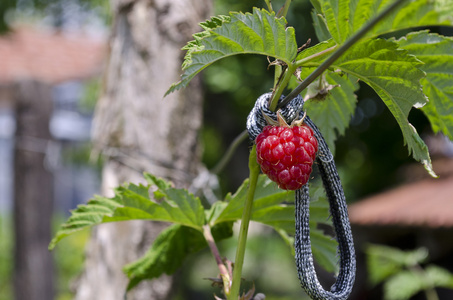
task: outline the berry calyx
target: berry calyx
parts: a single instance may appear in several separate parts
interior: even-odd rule
[[[315,159],[318,148],[318,144],[311,128],[305,124],[301,122],[289,126],[280,122],[279,126],[268,125],[264,127],[263,131],[257,136],[256,141],[257,160],[263,173],[267,175],[271,180],[277,183],[280,188],[287,190],[295,190],[299,189],[308,182],[310,173],[312,172],[312,166]]]

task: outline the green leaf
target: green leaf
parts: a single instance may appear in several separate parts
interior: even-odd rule
[[[396,10],[374,27],[370,33],[371,35],[376,36],[400,30],[421,27],[445,25],[453,25],[453,19],[452,15],[453,9],[453,3],[449,0],[413,0],[411,1],[407,1],[403,6]],[[375,3],[370,8],[378,12],[393,1],[387,0],[385,1],[372,1]],[[363,22],[367,20],[359,17],[356,20],[354,27],[356,29],[363,25]],[[360,12],[366,11],[369,4],[357,6],[357,11]]]
[[[265,10],[254,8],[253,14],[232,12],[229,17],[223,17],[206,22],[201,25],[205,31],[194,35],[195,40],[188,43],[183,49],[187,51],[182,68],[184,72],[180,82],[174,83],[166,93],[166,95],[181,88],[185,87],[194,76],[209,65],[220,59],[233,55],[242,54],[258,54],[273,57],[289,64],[295,57],[297,53],[297,44],[295,38],[294,28],[290,27],[286,27],[286,20],[283,18],[276,18],[274,13],[270,13]]]
[[[415,129],[408,121],[408,115],[413,106],[419,108],[426,104],[427,99],[423,92],[419,81],[426,75],[418,68],[423,64],[413,56],[408,54],[406,50],[399,49],[396,42],[379,39],[367,40],[360,42],[354,46],[331,67],[338,69],[356,77],[371,86],[385,103],[397,121],[402,131],[405,144],[408,146],[409,153],[417,160],[421,162],[432,176],[435,176],[432,167],[427,146],[419,136]]]
[[[320,181],[315,181],[311,183],[310,196],[311,200],[310,205],[310,236],[312,252],[317,263],[327,271],[336,274],[338,270],[337,252],[338,244],[334,238],[325,234],[319,229],[317,229],[318,224],[333,225],[329,219],[330,214],[329,211],[329,205],[325,196],[325,194]],[[288,232],[281,229],[276,230],[290,248],[293,255],[295,255],[294,242],[294,238],[288,234]]]
[[[161,232],[154,241],[150,248],[144,256],[136,261],[124,267],[124,271],[130,280],[127,287],[127,292],[143,280],[157,278],[164,274],[173,274],[183,263],[188,255],[199,251],[206,247],[207,245],[202,233],[192,228],[180,225],[172,225]],[[216,241],[227,238],[232,236],[232,223],[224,223],[213,228],[212,232]]]
[[[419,292],[423,290],[426,284],[422,275],[416,272],[408,270],[405,270],[398,273],[387,280],[384,285],[384,300],[409,300],[413,296]]]
[[[145,220],[164,221],[171,222],[187,226],[202,231],[202,227],[205,223],[205,214],[204,209],[199,198],[194,196],[184,189],[176,189],[171,187],[170,183],[146,173],[145,177],[150,184],[146,186],[131,184],[116,189],[114,198],[108,198],[97,196],[89,201],[86,205],[80,205],[73,211],[71,216],[61,227],[49,245],[49,249],[53,249],[58,241],[70,234],[81,229],[102,223],[141,219]],[[156,200],[150,198],[149,191],[151,185],[154,185],[157,189],[154,194]]]
[[[349,0],[318,0],[314,6],[317,7],[318,13],[321,13],[325,23],[327,27],[331,37],[339,44],[345,40],[350,35],[349,32],[348,20],[349,18]]]
[[[335,153],[335,141],[339,135],[344,135],[346,128],[348,128],[349,124],[356,107],[357,102],[357,98],[354,92],[358,89],[358,84],[356,79],[352,76],[343,76],[328,71],[325,76],[325,80],[332,86],[338,86],[327,92],[328,94],[320,95],[306,102],[305,107],[307,113],[321,131],[332,152]],[[319,84],[319,79],[312,84],[314,85]]]
[[[435,133],[441,132],[453,140],[453,87],[451,83],[453,82],[453,38],[441,36],[436,34],[430,34],[427,30],[411,33],[397,41],[401,48],[406,49],[409,53],[414,55],[424,63],[420,68],[428,74],[421,81],[424,93],[428,96],[429,102],[422,109],[428,118]]]
[[[123,206],[116,209],[111,216],[105,216],[102,222],[110,222],[128,220],[144,219],[158,221],[167,221],[192,227],[201,231],[205,221],[204,209],[199,198],[194,196],[184,189],[176,189],[171,187],[170,183],[149,174],[144,174],[149,184],[148,186],[130,184],[126,187],[122,187],[118,188],[118,194],[121,198]],[[157,186],[157,190],[153,192],[155,200],[150,198],[149,193],[149,188],[153,185]]]
[[[124,271],[130,280],[127,289],[128,291],[138,284],[141,280],[157,278],[165,273],[170,274],[174,273],[181,265],[188,254],[198,251],[206,246],[206,242],[200,232],[184,226],[178,225],[172,225],[161,232],[154,241],[151,247],[143,257],[136,261],[124,267]]]
[[[268,225],[275,228],[286,230],[290,232],[294,232],[294,207],[284,202],[294,202],[294,192],[287,191],[279,189],[276,184],[264,175],[260,175],[258,179],[251,219],[258,222]],[[228,203],[213,221],[213,224],[228,221],[235,221],[241,219],[242,215],[243,206],[245,202],[248,185],[248,178],[239,188],[235,194],[227,194],[225,201]]]
[[[185,189],[178,189],[167,187],[164,189],[159,189],[158,192],[163,193],[165,198],[160,204],[168,212],[171,217],[168,221],[181,224],[192,227],[201,228],[205,223],[205,218],[204,209],[199,198],[190,193]],[[156,184],[159,179],[150,174],[145,174],[145,178],[152,184]]]
[[[338,244],[334,238],[327,236],[320,230],[311,228],[310,231],[310,237],[312,248],[313,255],[317,263],[327,271],[337,274],[338,272],[338,260],[337,255]]]
[[[310,183],[310,237],[313,255],[317,263],[329,272],[337,274],[338,272],[338,258],[337,254],[338,244],[335,237],[324,234],[322,230],[318,229],[318,225],[323,223],[324,226],[332,227],[332,221],[330,217],[330,212],[329,205],[322,182],[321,180],[312,180]]]
[[[329,204],[327,199],[323,185],[321,180],[312,180],[310,183],[310,222],[313,223],[313,228],[315,228],[317,224],[323,224],[327,225],[332,226],[332,222],[330,218]]]
[[[79,205],[72,213],[68,220],[63,224],[61,226],[52,240],[49,245],[49,250],[52,250],[61,239],[73,233],[88,227],[102,223],[104,216],[112,215],[115,210],[122,205],[120,197],[115,197],[110,199],[98,196],[96,196],[89,201],[87,205]]]
[[[295,230],[294,192],[286,191],[279,189],[276,184],[269,179],[264,175],[260,175],[257,184],[254,202],[252,212],[252,220],[270,226],[276,230],[294,252],[293,237]],[[337,264],[336,249],[338,244],[332,237],[326,236],[316,227],[319,223],[331,225],[329,218],[329,207],[321,186],[319,181],[311,185],[310,194],[311,201],[310,206],[310,224],[312,248],[313,254],[318,263],[329,272],[335,272],[337,268]],[[228,202],[221,205],[214,209],[216,217],[212,219],[213,224],[218,224],[227,221],[235,221],[240,219],[242,215],[242,209],[245,199],[248,186],[248,180],[245,180],[236,193],[227,195],[226,200]]]
[[[398,273],[405,268],[412,267],[425,261],[428,257],[428,253],[425,248],[421,248],[411,251],[403,251],[397,248],[379,245],[368,245],[366,250],[367,258],[367,264],[369,275],[369,280],[372,285],[377,285],[391,276]]]
[[[332,38],[329,31],[324,17],[315,10],[313,10],[312,13],[313,24],[316,36],[317,37],[319,41],[326,41]]]
[[[421,248],[410,251],[403,251],[392,247],[377,245],[371,245],[367,247],[367,265],[369,273],[369,277],[372,284],[375,285],[385,280],[384,287],[384,299],[389,300],[404,300],[409,299],[420,291],[432,289],[436,287],[453,288],[453,274],[447,270],[434,265],[428,265],[424,271],[419,265],[428,258],[428,252],[425,248]]]
[[[350,75],[346,76],[333,71],[326,71],[323,75],[312,83],[302,94],[306,100],[304,107],[310,117],[320,129],[332,152],[335,152],[335,146],[334,142],[339,135],[343,135],[350,122],[356,106],[357,99],[355,92],[359,87],[356,77]],[[331,39],[328,40],[317,44],[300,52],[296,58],[296,63],[302,66],[299,76],[300,80],[304,80],[315,68],[321,64],[327,55],[318,55],[331,48],[337,44]]]
[[[431,284],[435,287],[441,287],[451,289],[453,289],[453,274],[446,269],[435,265],[428,265],[425,269],[425,271],[426,277]]]
[[[312,251],[314,257],[317,263],[328,272],[336,274],[338,273],[338,269],[337,252],[338,244],[334,239],[330,237],[325,235],[321,230],[310,227],[310,236]],[[285,242],[290,248],[293,256],[295,255],[294,242],[294,238],[287,233],[286,231],[282,230],[276,230]]]
[[[318,1],[312,1],[317,11],[313,14],[315,25],[315,29],[318,37],[322,41],[331,37],[340,45],[356,32],[360,30],[368,21],[377,15],[394,1],[392,0],[320,0]],[[369,37],[376,37],[383,34],[416,27],[429,26],[449,25],[453,24],[453,19],[451,13],[453,10],[452,2],[447,0],[413,0],[408,2],[396,9],[374,27],[368,34]],[[324,27],[327,27],[330,34],[328,36]]]

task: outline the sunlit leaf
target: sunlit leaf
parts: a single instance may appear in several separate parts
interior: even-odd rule
[[[332,37],[337,43],[341,44],[356,32],[360,30],[368,21],[377,15],[389,5],[395,1],[393,0],[312,0],[316,10],[313,14],[317,36],[322,41]],[[396,9],[370,30],[367,34],[368,37],[373,37],[405,29],[430,26],[449,25],[453,24],[453,18],[451,13],[453,10],[453,5],[451,1],[447,0],[414,0],[406,1],[403,5]],[[328,30],[331,35],[326,34],[325,26]]]
[[[201,25],[206,30],[194,35],[195,40],[188,43],[182,50],[188,50],[182,67],[184,72],[179,82],[173,84],[167,92],[167,94],[186,86],[191,79],[202,70],[216,61],[232,55],[243,54],[258,54],[275,58],[290,64],[297,54],[297,44],[295,38],[294,28],[290,27],[286,27],[286,20],[283,18],[276,18],[274,13],[270,13],[265,10],[254,8],[253,14],[232,12],[229,17],[224,17],[218,18],[206,25],[206,22]]]
[[[332,152],[335,153],[335,142],[338,136],[344,135],[346,129],[349,125],[356,108],[357,100],[355,92],[358,88],[357,80],[352,76],[341,76],[335,73],[329,72],[324,77],[327,83],[335,87],[331,90],[308,101],[304,106],[309,116],[321,131]],[[315,85],[320,81],[318,80],[313,83]]]
[[[370,35],[376,36],[400,30],[421,27],[445,25],[453,25],[453,2],[449,0],[410,0],[412,1],[407,1],[398,9],[396,9],[380,22],[371,30]],[[360,13],[367,10],[368,4],[364,5],[361,5],[356,8],[359,15],[356,22],[354,22],[354,29],[356,30],[367,21],[366,14],[363,19]],[[375,11],[380,11],[394,0],[384,0],[382,1],[372,1],[373,3],[371,9]]]
[[[87,227],[103,223],[142,219],[143,220],[165,221],[183,225],[202,231],[202,227],[205,223],[205,216],[204,209],[199,198],[194,196],[184,189],[176,189],[171,187],[170,183],[146,173],[144,177],[148,180],[149,186],[130,184],[116,189],[114,198],[108,198],[97,196],[84,205],[79,205],[72,213],[70,217],[61,227],[49,245],[50,249],[54,248],[57,242],[69,234]],[[151,185],[158,187],[154,193],[155,199],[150,199],[149,190]]]
[[[430,101],[421,109],[429,119],[435,133],[441,132],[453,140],[453,42],[453,38],[441,36],[436,34],[431,34],[427,31],[409,33],[407,36],[397,41],[399,45],[410,53],[414,55],[424,63],[419,68],[426,72],[426,77],[421,80],[424,92]]]
[[[418,161],[422,163],[432,176],[435,176],[432,167],[427,146],[418,134],[416,130],[408,121],[408,116],[410,111],[413,107],[420,108],[427,103],[427,99],[423,92],[419,81],[426,75],[418,68],[423,64],[415,57],[408,54],[406,50],[399,49],[396,42],[379,39],[361,41],[353,47],[332,66],[356,77],[371,86],[385,103],[395,118],[401,129],[403,134],[404,142],[408,147],[409,153]]]

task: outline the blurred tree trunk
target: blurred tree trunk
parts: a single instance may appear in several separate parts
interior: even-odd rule
[[[200,168],[197,142],[202,116],[202,97],[200,83],[196,78],[188,88],[163,98],[165,92],[173,82],[178,81],[181,73],[180,68],[184,54],[180,49],[199,28],[198,24],[209,16],[211,5],[210,0],[111,0],[115,16],[105,79],[105,87],[96,111],[94,134],[95,145],[105,156],[102,191],[105,195],[112,196],[112,188],[126,182],[141,182],[143,170],[171,180],[179,187],[188,187]],[[159,232],[163,229],[164,224],[142,221],[106,224],[96,227],[88,247],[85,270],[78,282],[76,300],[122,299],[128,280],[122,271],[122,267],[143,255]],[[164,277],[143,283],[129,293],[127,299],[141,300],[170,299],[173,281],[171,276]]]
[[[53,182],[52,173],[46,167],[46,153],[51,145],[51,137],[49,129],[49,122],[53,106],[50,86],[36,81],[24,80],[14,85],[13,90],[16,118],[16,127],[14,159],[14,300],[32,300],[53,299],[54,294],[53,263],[51,253],[46,249],[51,238],[51,226],[53,207],[53,196],[52,192]]]

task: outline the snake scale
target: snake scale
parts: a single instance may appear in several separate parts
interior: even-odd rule
[[[339,246],[339,273],[330,291],[326,291],[320,284],[315,271],[310,239],[309,218],[309,189],[307,184],[295,192],[295,222],[296,226],[295,237],[295,258],[301,285],[308,295],[314,300],[342,300],[347,299],[351,292],[355,278],[356,261],[352,235],[344,193],[332,154],[327,145],[320,131],[307,115],[304,120],[306,124],[312,128],[318,143],[318,151],[316,160],[329,203],[334,228]],[[253,142],[267,124],[263,114],[275,120],[277,119],[276,114],[267,108],[272,94],[267,93],[262,95],[257,99],[254,107],[247,118],[247,128],[250,138]],[[289,123],[303,115],[303,99],[299,94],[280,110],[282,116]],[[278,101],[283,100],[283,95]]]

